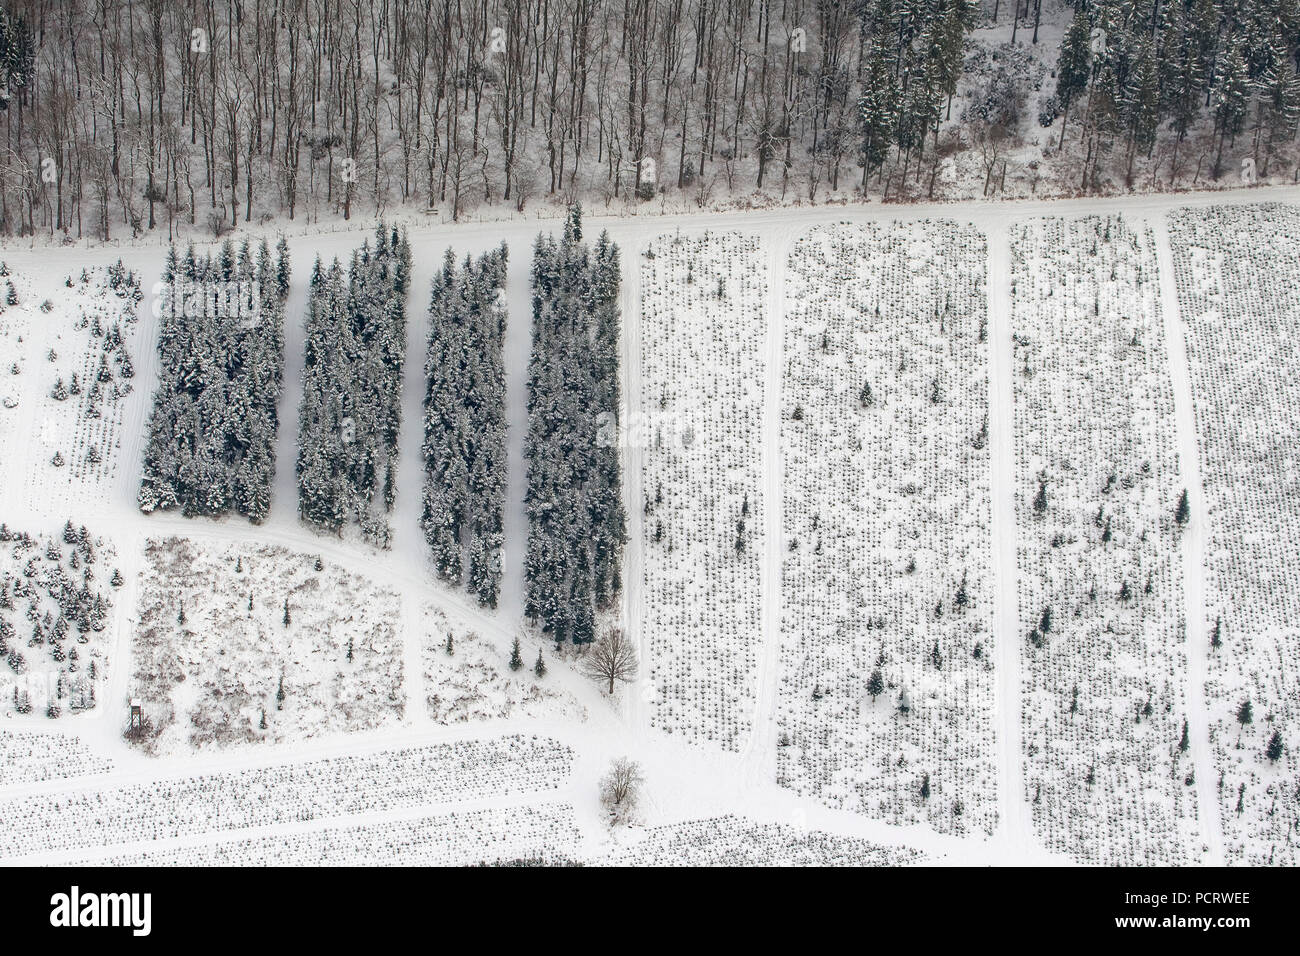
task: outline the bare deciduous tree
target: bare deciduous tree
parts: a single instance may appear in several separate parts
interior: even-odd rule
[[[644,781],[639,764],[626,757],[620,757],[612,761],[609,771],[600,783],[600,796],[602,804],[610,815],[611,822],[616,824],[627,822],[636,809]]]
[[[638,666],[636,649],[631,641],[620,628],[612,628],[605,636],[600,639],[584,657],[582,666],[584,671],[589,677],[608,684],[608,693],[612,695],[616,681],[627,683],[635,678]]]

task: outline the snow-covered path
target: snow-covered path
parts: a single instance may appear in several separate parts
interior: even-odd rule
[[[1152,218],[1160,283],[1161,306],[1175,408],[1177,453],[1182,486],[1187,489],[1191,517],[1182,534],[1185,651],[1187,660],[1186,692],[1189,703],[1188,726],[1196,783],[1197,811],[1202,837],[1208,850],[1206,862],[1219,867],[1224,863],[1219,798],[1215,787],[1206,695],[1208,638],[1202,633],[1205,619],[1204,586],[1205,509],[1186,341],[1174,281],[1174,265],[1167,222],[1162,215]]]
[[[611,756],[627,754],[642,762],[649,783],[648,823],[665,824],[729,812],[787,825],[794,818],[814,828],[918,849],[944,862],[1013,863],[1040,860],[1024,799],[1019,715],[1020,673],[1017,640],[1008,224],[1024,216],[1115,213],[1150,221],[1155,230],[1178,425],[1179,458],[1193,516],[1184,536],[1190,725],[1202,824],[1212,863],[1222,859],[1204,700],[1205,662],[1201,653],[1203,509],[1189,379],[1164,215],[1175,206],[1300,200],[1300,188],[1001,204],[822,207],[617,219],[589,216],[584,225],[589,237],[606,228],[623,249],[624,420],[640,411],[639,268],[645,240],[658,233],[726,228],[759,235],[769,252],[770,318],[763,459],[766,527],[763,649],[754,733],[741,756],[687,746],[650,730],[643,686],[627,691],[620,710],[568,666],[556,661],[548,678],[575,695],[591,716],[583,723],[524,718],[443,728],[425,720],[419,670],[420,602],[435,601],[505,652],[518,630],[525,537],[522,458],[530,319],[528,276],[532,242],[539,228],[558,228],[560,221],[410,226],[414,263],[408,310],[408,348],[393,549],[383,553],[355,541],[317,535],[297,522],[294,471],[306,285],[314,256],[343,258],[373,231],[370,224],[290,241],[294,275],[287,316],[286,365],[272,515],[264,526],[139,514],[134,502],[149,401],[156,378],[155,323],[144,300],[136,338],[137,388],[124,415],[121,467],[111,500],[81,502],[67,516],[20,492],[26,462],[11,455],[0,461],[2,519],[16,527],[60,525],[69,516],[114,540],[128,584],[118,594],[111,692],[99,711],[54,722],[38,717],[4,719],[3,728],[75,734],[114,759],[117,769],[105,776],[0,787],[0,798],[147,781],[449,740],[488,739],[509,732],[547,734],[579,754],[567,787],[538,799],[572,801],[588,852],[600,853],[611,839],[597,819],[594,785]],[[989,238],[991,484],[999,683],[998,728],[1002,828],[989,840],[948,838],[919,827],[897,828],[858,815],[809,804],[776,785],[772,769],[781,612],[781,459],[779,443],[785,260],[792,239],[816,223],[933,217],[974,222]],[[407,719],[396,728],[298,743],[154,760],[128,749],[118,736],[119,706],[126,693],[135,587],[146,537],[171,534],[219,542],[265,542],[317,554],[402,592],[408,703]],[[432,581],[419,522],[421,503],[420,443],[427,291],[446,247],[475,255],[504,241],[510,245],[506,350],[509,488],[506,515],[507,550],[501,608],[487,612],[467,593]],[[625,491],[629,520],[623,620],[638,641],[642,607],[640,450],[625,445]],[[118,257],[140,272],[146,292],[161,271],[163,250],[155,246],[60,249],[60,273]],[[48,268],[49,249],[12,246],[4,252],[11,267],[36,271]],[[364,815],[301,824],[307,829],[371,820]],[[411,816],[461,807],[447,803],[404,811]],[[24,345],[29,356],[43,354],[39,334]],[[229,832],[194,837],[198,841],[249,836]]]
[[[647,411],[642,405],[642,357],[640,345],[641,290],[641,264],[646,245],[635,237],[621,243],[620,252],[623,275],[620,287],[620,303],[622,323],[620,422],[621,434],[632,438],[622,441],[623,460],[622,491],[627,520],[628,541],[623,558],[623,606],[622,625],[636,643],[640,662],[648,659],[649,647],[643,627],[645,597],[641,547],[644,537],[642,444],[646,431],[643,425]],[[652,686],[645,676],[625,695],[627,724],[631,734],[640,738],[649,732]]]
[[[790,250],[790,236],[768,237],[768,295],[765,311],[768,326],[765,354],[763,445],[763,488],[764,550],[761,580],[763,605],[762,622],[763,645],[758,659],[756,707],[752,731],[744,752],[749,778],[756,782],[774,781],[776,776],[777,689],[782,639],[783,463],[780,441],[782,414],[782,388],[786,301],[785,276]]]

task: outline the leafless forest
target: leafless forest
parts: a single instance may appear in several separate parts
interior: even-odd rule
[[[540,0],[536,3],[458,0],[132,0],[42,0],[10,6],[31,28],[35,43],[35,76],[6,112],[0,221],[8,232],[59,230],[103,236],[158,228],[179,217],[219,230],[263,215],[318,216],[398,203],[431,206],[498,199],[521,208],[538,194],[621,193],[664,180],[686,189],[715,168],[732,177],[737,152],[761,148],[757,185],[782,175],[780,161],[798,141],[835,138],[827,175],[843,175],[854,108],[847,80],[858,54],[858,22],[848,4],[793,2]],[[817,39],[791,41],[787,24],[805,22]]]
[[[1017,157],[1012,172],[1056,151],[1070,160],[1078,191],[1099,189],[1114,170],[1128,187],[1141,170],[1178,180],[1181,145],[1198,178],[1236,162],[1243,133],[1263,175],[1279,144],[1293,143],[1300,96],[1296,81],[1297,15],[1290,0],[773,0],[12,0],[1,13],[0,231],[116,239],[185,224],[213,234],[273,217],[306,220],[435,208],[451,219],[485,203],[522,210],[535,200],[644,201],[665,190],[699,203],[756,191],[774,202],[847,193],[867,182],[915,183],[913,195],[931,195],[944,158],[957,153],[978,157],[985,195],[1006,182],[1008,156],[1036,131],[1034,158]],[[976,27],[998,34],[981,47],[970,42]]]

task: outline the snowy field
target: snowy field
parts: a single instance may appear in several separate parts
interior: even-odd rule
[[[760,823],[729,815],[720,817],[651,828],[633,845],[615,853],[607,862],[617,866],[841,866],[854,867],[911,865],[921,861],[917,852],[878,845],[866,840],[839,836],[792,825]]]
[[[993,831],[996,821],[993,721],[994,647],[989,559],[988,397],[985,238],[972,227],[943,221],[865,227],[849,223],[816,229],[797,241],[789,256],[781,416],[784,475],[781,666],[778,724],[778,782],[836,805],[897,823],[924,821],[941,832]]]
[[[542,803],[535,806],[474,810],[354,827],[334,827],[302,833],[293,832],[266,837],[109,857],[100,863],[109,866],[453,866],[502,865],[522,861],[535,865],[562,865],[571,860],[580,834],[574,825],[572,808],[562,804]]]
[[[1011,253],[1019,635],[1023,664],[1023,726],[1027,794],[1039,836],[1048,846],[1081,861],[1109,865],[1182,864],[1197,861],[1195,771],[1182,729],[1188,717],[1180,527],[1175,516],[1180,493],[1172,387],[1168,370],[1153,233],[1117,216],[1035,220],[1013,227]]]
[[[123,415],[127,399],[134,391],[137,313],[143,295],[138,278],[118,265],[90,270],[71,278],[38,306],[45,336],[45,361],[38,364],[41,379],[31,412],[42,453],[31,455],[28,495],[53,507],[80,500],[99,500],[112,490],[121,465]]]
[[[1203,526],[1205,586],[1203,615],[1191,622],[1189,653],[1208,657],[1207,705],[1226,861],[1249,865],[1296,865],[1300,860],[1300,762],[1295,750],[1300,719],[1300,569],[1295,546],[1300,536],[1300,426],[1295,415],[1300,393],[1296,372],[1300,357],[1300,208],[1272,203],[1263,205],[1178,210],[1170,215],[1170,231],[1189,361],[1203,490]],[[1269,743],[1276,732],[1282,753],[1270,754]]]
[[[9,822],[0,838],[0,858],[162,840],[228,830],[236,831],[352,814],[396,811],[433,802],[452,802],[554,790],[569,774],[573,752],[552,739],[510,735],[494,741],[468,741],[232,771],[100,789],[82,789],[55,796],[28,796],[0,803],[0,816]]]
[[[9,731],[0,731],[0,786],[109,773],[114,767],[112,760],[97,753],[76,737],[53,732]]]
[[[323,733],[371,729],[401,719],[405,705],[397,593],[312,555],[269,546],[240,545],[213,548],[185,538],[149,539],[139,593],[139,613],[132,644],[133,672],[130,695],[141,700],[151,725],[138,743],[151,752],[306,739]]]
[[[405,219],[412,247],[405,352],[418,355],[428,337],[426,297],[448,244],[461,256],[508,247],[503,348],[507,466],[499,604],[493,608],[437,578],[421,523],[423,363],[403,363],[388,548],[317,533],[299,519],[296,468],[310,262],[348,256],[374,229],[364,220],[287,241],[294,266],[284,306],[284,366],[266,518],[187,519],[180,508],[143,515],[137,503],[160,328],[148,290],[165,269],[164,248],[68,248],[52,273],[41,249],[5,249],[0,318],[0,520],[14,537],[0,543],[6,647],[61,704],[56,717],[0,663],[0,861],[224,864],[581,862],[658,864],[1295,863],[1299,630],[1291,541],[1300,536],[1291,418],[1300,314],[1300,189],[1277,189],[1262,207],[1259,192],[989,206],[823,207],[629,219],[590,217],[623,250],[621,456],[629,532],[620,623],[641,652],[636,678],[612,697],[583,674],[582,658],[522,629],[529,270],[537,222],[452,226]],[[113,437],[77,439],[81,408],[52,394],[99,361],[116,323],[125,344],[106,353],[116,386],[121,353],[137,364],[131,390],[99,421]],[[597,795],[611,760],[637,760],[646,784],[630,827],[611,827]],[[39,425],[47,418],[71,450],[102,439],[105,468],[76,481],[50,464]],[[90,292],[119,257],[146,294],[134,303]],[[124,736],[129,698],[140,697],[152,729],[135,744]],[[60,602],[88,590],[58,639]]]
[[[34,376],[23,374],[31,369],[33,295],[30,281],[26,275],[16,275],[6,264],[3,268],[5,282],[2,288],[6,290],[4,300],[18,304],[0,304],[0,343],[3,347],[3,367],[0,372],[0,440],[9,448],[15,440],[29,411],[24,404],[27,394],[27,384]],[[14,290],[11,296],[7,293],[9,289]]]
[[[738,750],[751,731],[757,691],[757,665],[762,643],[761,562],[764,546],[761,428],[764,402],[766,266],[758,241],[735,233],[710,233],[699,237],[663,236],[652,242],[641,260],[641,390],[639,412],[625,427],[630,459],[642,461],[642,541],[645,581],[639,624],[647,654],[651,725],[689,740]]]
[[[20,273],[0,265],[0,301],[13,300],[0,307],[0,340],[5,360],[0,380],[0,440],[6,449],[21,455],[24,470],[13,474],[10,495],[21,495],[23,505],[50,515],[101,501],[113,493],[123,468],[131,470],[136,449],[133,435],[123,429],[132,425],[127,406],[138,404],[135,384],[139,314],[143,297],[139,276],[115,262],[67,273],[29,268]]]
[[[546,674],[557,662],[545,663],[546,650],[539,648],[525,658],[521,652],[522,666],[513,671],[509,665],[510,647],[502,647],[473,629],[451,618],[446,611],[434,602],[426,602],[422,609],[422,655],[425,701],[429,719],[438,725],[506,719],[516,717],[582,721],[587,718],[587,709],[571,692],[558,685],[556,676],[547,681]],[[543,660],[543,674],[537,674],[536,660]]]

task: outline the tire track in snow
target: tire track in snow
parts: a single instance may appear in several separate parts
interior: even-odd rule
[[[783,462],[781,443],[781,392],[783,365],[785,304],[785,276],[790,250],[790,235],[769,237],[766,317],[768,326],[764,375],[763,475],[764,560],[761,578],[763,639],[756,677],[756,707],[749,740],[743,756],[747,781],[752,785],[774,784],[776,779],[775,729],[782,618],[782,572]]]

